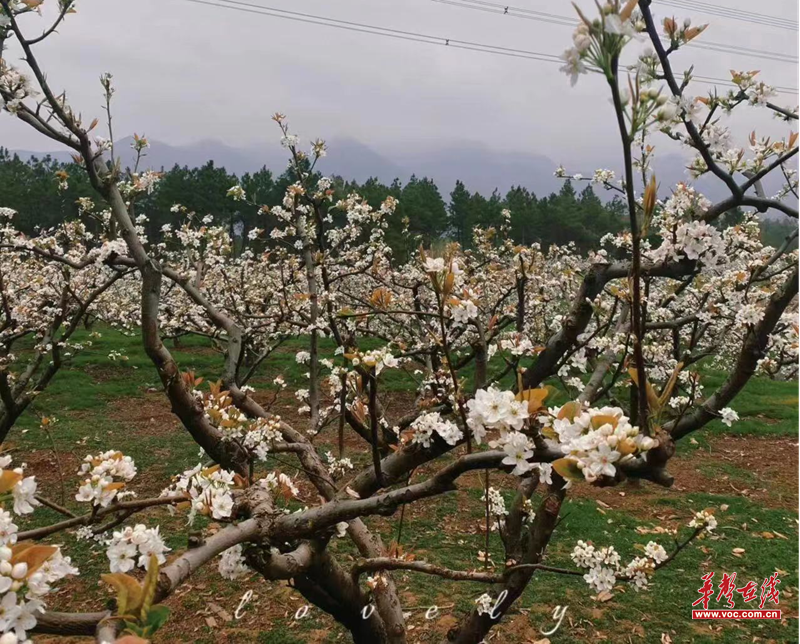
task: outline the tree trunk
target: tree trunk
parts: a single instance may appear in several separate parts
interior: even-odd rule
[[[495,587],[495,595],[498,599],[503,590],[507,593],[503,601],[498,604],[494,611],[495,619],[489,614],[479,614],[475,608],[459,627],[448,633],[448,641],[458,644],[480,644],[494,625],[496,625],[526,588],[534,573],[534,569],[523,569],[511,574],[504,583]],[[522,563],[531,564],[541,563],[545,551],[557,522],[561,505],[565,496],[564,481],[554,473],[554,483],[540,505],[535,522],[529,532]]]

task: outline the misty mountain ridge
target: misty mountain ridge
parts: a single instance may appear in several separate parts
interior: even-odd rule
[[[462,181],[468,190],[488,196],[496,189],[502,196],[513,186],[523,186],[540,197],[559,191],[564,181],[553,176],[559,162],[540,153],[497,151],[481,144],[467,142],[443,145],[430,150],[402,152],[388,156],[353,138],[341,138],[328,141],[328,155],[318,162],[319,171],[327,175],[335,175],[362,183],[372,176],[389,185],[396,178],[405,184],[412,176],[432,178],[446,201],[457,180]],[[157,169],[170,169],[175,165],[193,167],[205,165],[209,161],[239,176],[266,167],[278,176],[286,169],[288,162],[287,151],[275,144],[246,147],[233,147],[213,138],[182,145],[174,145],[152,139],[140,166]],[[656,155],[653,165],[659,184],[665,188],[689,179],[686,169],[688,159],[679,153]],[[713,177],[706,176],[693,184],[712,201],[724,198],[728,195],[725,187]],[[117,142],[115,149],[124,166],[132,167],[136,155],[130,147],[133,137],[127,137]],[[44,153],[21,150],[11,150],[23,159],[48,156],[60,161],[70,161],[72,154],[66,151]],[[584,167],[577,160],[574,166],[561,159],[568,171],[580,172],[589,177],[594,168]],[[618,193],[595,186],[595,192],[603,199],[612,198]],[[779,190],[778,179],[764,185],[768,195]],[[581,182],[575,188],[581,190],[585,184]]]

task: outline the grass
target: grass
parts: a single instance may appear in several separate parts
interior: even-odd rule
[[[557,606],[569,605],[564,624],[551,638],[552,643],[594,641],[659,643],[664,632],[675,642],[724,643],[763,641],[796,642],[798,580],[797,511],[781,501],[791,490],[756,498],[744,496],[727,487],[661,491],[647,485],[602,491],[603,506],[591,490],[570,496],[563,509],[563,519],[548,552],[548,564],[567,565],[574,542],[589,535],[596,544],[613,544],[627,561],[638,553],[635,546],[653,539],[669,546],[663,535],[638,534],[635,529],[685,525],[694,510],[716,507],[721,528],[684,552],[654,578],[652,591],[639,593],[621,586],[608,602],[596,602],[583,579],[542,574],[536,577],[502,625],[497,641],[522,642],[540,638],[539,629],[553,628],[552,611]],[[42,491],[58,501],[62,476],[65,503],[72,508],[78,462],[84,455],[115,447],[136,459],[142,485],[151,493],[165,487],[170,476],[198,463],[198,449],[170,414],[154,369],[141,349],[139,337],[108,330],[55,379],[13,430],[8,443],[28,459],[37,476],[54,486]],[[341,628],[315,610],[304,620],[291,619],[300,601],[288,590],[273,602],[277,588],[254,579],[246,583],[267,601],[249,614],[248,628],[208,623],[210,601],[225,606],[228,612],[235,610],[244,587],[222,581],[211,566],[191,579],[191,590],[169,602],[176,617],[168,625],[163,641],[221,642],[219,628],[226,627],[224,640],[273,644],[346,641]],[[793,449],[798,435],[797,383],[753,379],[732,405],[742,419],[730,429],[716,421],[680,444],[678,462],[701,463],[695,468],[707,481],[735,480],[738,487],[779,486],[762,472],[753,471],[746,462],[709,459],[729,442],[749,436],[753,442],[784,439],[784,449]],[[406,509],[403,547],[423,559],[463,570],[478,566],[476,552],[483,549],[481,488],[477,476],[471,476],[463,494],[452,494]],[[737,580],[761,581],[775,570],[781,570],[781,607],[789,622],[692,622],[688,615],[705,571],[738,572]],[[401,572],[395,575],[404,605],[409,611],[410,641],[438,641],[446,628],[441,624],[468,611],[485,588],[477,584],[454,583],[423,575]],[[108,566],[102,548],[82,542],[67,533],[58,536],[83,573],[58,600],[60,608],[97,608],[109,595],[95,583]],[[253,384],[267,390],[276,376],[281,374],[292,388],[305,386],[304,367],[294,361],[302,340],[285,343],[270,359]],[[183,338],[172,350],[182,368],[214,380],[222,360],[205,339]],[[177,552],[186,547],[184,522],[160,512],[139,516],[140,522],[159,523],[170,547]],[[412,375],[390,370],[381,381],[386,396],[413,389]],[[369,521],[387,543],[397,535],[397,516]],[[49,523],[59,516],[43,508],[24,527]],[[344,562],[355,553],[345,539],[331,545]],[[723,374],[706,372],[703,383],[709,393],[722,382]],[[41,415],[59,418],[48,436],[38,427]],[[491,535],[491,551],[496,562],[503,563],[499,535]],[[439,605],[443,622],[424,620],[425,609]],[[369,462],[367,451],[349,454],[357,464]],[[125,361],[107,359],[112,350],[128,356]],[[797,489],[796,471],[789,478]],[[194,627],[189,639],[186,624]]]
[[[786,382],[775,381],[763,378],[753,378],[731,405],[740,415],[740,421],[733,424],[732,428],[727,428],[719,421],[711,422],[703,432],[707,434],[724,433],[738,435],[785,435],[796,436],[798,424],[798,390],[796,381]],[[703,383],[708,391],[714,391],[723,381],[724,375],[718,372],[707,372],[704,377]]]

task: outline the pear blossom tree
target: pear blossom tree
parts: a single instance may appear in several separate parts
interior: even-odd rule
[[[590,181],[621,193],[627,204],[630,227],[585,257],[570,247],[514,246],[505,227],[475,230],[471,251],[452,243],[438,251],[420,245],[418,258],[398,264],[383,236],[398,203],[391,196],[375,209],[357,194],[337,196],[332,181],[315,171],[326,144],[313,140],[307,153],[281,113],[273,115],[295,179],[280,204],[259,204],[240,186],[231,186],[228,197],[257,205],[266,225],[249,232],[252,244],[237,256],[229,230],[177,204],[160,240],[148,240],[136,200],[158,188],[159,174],[139,167],[146,159],[147,139],[135,138],[136,167],[121,169],[111,129],[114,88],[110,74],[101,76],[108,137],[98,136],[99,120],[86,124],[41,68],[34,49],[74,12],[74,0],[60,0],[56,18],[39,36],[27,35],[40,3],[0,0],[0,98],[8,115],[74,151],[103,206],[99,233],[91,234],[78,222],[25,240],[4,220],[0,261],[0,293],[8,322],[0,337],[3,361],[10,362],[15,335],[36,337],[32,373],[21,388],[19,370],[3,370],[0,385],[6,415],[24,405],[15,396],[43,390],[70,344],[71,335],[89,311],[108,324],[140,329],[143,347],[158,374],[170,406],[206,460],[166,482],[158,498],[133,498],[137,465],[113,446],[81,463],[75,497],[88,510],[44,527],[21,530],[11,512],[0,510],[1,644],[26,640],[30,632],[92,636],[110,643],[125,633],[149,640],[169,616],[162,602],[200,567],[215,562],[226,580],[257,573],[266,580],[291,580],[294,591],[347,629],[355,642],[406,643],[408,628],[392,571],[408,571],[487,586],[446,638],[463,644],[481,642],[531,583],[544,584],[557,575],[581,576],[596,594],[624,583],[641,592],[658,582],[656,572],[718,525],[710,509],[692,515],[669,548],[652,540],[641,553],[622,553],[587,534],[573,546],[570,567],[550,565],[546,548],[557,535],[562,505],[573,486],[612,486],[633,478],[669,487],[676,442],[717,419],[735,423],[734,399],[754,373],[787,378],[797,371],[797,251],[762,246],[757,215],[773,209],[797,219],[796,133],[774,141],[752,134],[740,149],[724,121],[733,109],[766,109],[793,125],[798,111],[774,104],[774,90],[749,72],[733,73],[734,91],[695,96],[691,71],[676,76],[669,56],[705,30],[671,18],[656,23],[648,0],[606,3],[594,18],[581,14],[563,69],[576,81],[585,72],[605,75],[621,139],[624,177],[599,168]],[[385,545],[376,530],[375,517],[393,517],[402,525],[402,507],[456,493],[470,472],[482,477],[485,549],[458,569],[416,559],[397,539]],[[48,540],[66,529],[106,544],[110,573],[103,578],[118,593],[115,609],[63,614],[46,608],[50,585],[78,571]],[[308,387],[295,391],[300,421],[289,425],[250,384],[287,337],[308,341],[296,360],[307,368]],[[714,204],[688,183],[662,188],[652,170],[652,151],[659,136],[693,149],[692,177],[711,173],[731,195]],[[169,554],[159,527],[133,515],[156,508],[210,517],[225,526],[185,552]],[[223,352],[216,382],[182,370],[163,340],[185,333],[208,336]],[[0,499],[24,516],[39,504],[36,481],[1,458]],[[384,386],[390,371],[403,372],[416,384],[414,405],[395,411]],[[706,363],[726,373],[723,385],[706,392],[700,367]],[[768,174],[783,177],[779,194],[766,196],[762,181]],[[335,544],[350,539],[359,555],[349,564]],[[490,559],[494,533],[500,536],[503,562]],[[274,468],[277,454],[290,459],[292,475]],[[743,222],[726,227],[726,212],[744,210]],[[634,67],[620,65],[622,50],[638,53]],[[321,453],[319,441],[333,433],[337,448]],[[11,53],[21,54],[25,68],[12,66]],[[334,342],[332,355],[322,350],[323,337]]]
[[[113,266],[103,262],[109,254],[103,249],[94,248],[93,236],[81,222],[70,222],[58,230],[46,231],[31,239],[25,238],[13,225],[14,211],[3,207],[0,212],[3,219],[0,234],[0,351],[2,363],[0,374],[0,443],[6,438],[10,430],[40,392],[44,390],[60,368],[92,341],[76,342],[71,340],[73,333],[89,318],[115,323],[123,319],[122,310],[109,299],[103,297],[113,286],[130,275],[131,268]],[[23,345],[32,342],[33,352],[25,352]]]

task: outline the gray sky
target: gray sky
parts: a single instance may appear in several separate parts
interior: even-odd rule
[[[354,137],[386,155],[412,148],[428,149],[458,141],[476,142],[498,150],[535,152],[572,163],[613,165],[619,151],[607,88],[599,75],[582,77],[574,89],[555,64],[397,40],[195,4],[182,0],[81,0],[59,33],[40,46],[41,61],[57,89],[66,88],[72,104],[88,116],[102,117],[99,74],[112,71],[117,89],[113,121],[118,138],[136,132],[176,145],[213,137],[233,146],[276,145],[276,127],[268,118],[275,110],[288,114],[293,130],[304,138]],[[424,0],[242,0],[250,3],[456,39],[557,54],[570,45],[571,27],[484,13]],[[761,69],[764,80],[776,85],[797,87],[798,65],[698,49],[689,49],[674,56],[679,69],[694,61],[697,74],[727,78],[729,69]],[[797,32],[697,13],[694,22],[711,22],[705,40],[797,55]],[[0,118],[0,144],[12,148],[53,151],[57,146],[5,115]],[[797,3],[792,0],[707,0],[726,7],[797,19]],[[571,16],[575,15],[569,1],[514,0],[514,6]],[[766,133],[784,133],[785,127],[747,107],[749,124]],[[687,16],[683,10],[655,3],[656,16]],[[795,106],[796,96],[780,95],[778,103]],[[39,30],[44,23],[29,17],[28,27]],[[590,0],[578,2],[590,12],[594,4]],[[697,84],[695,93],[705,92],[708,86]]]

